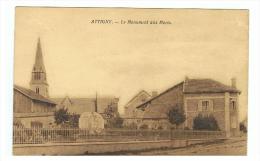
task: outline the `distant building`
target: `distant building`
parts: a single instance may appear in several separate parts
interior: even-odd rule
[[[124,108],[125,110],[124,121],[123,126],[125,126],[125,127],[129,126],[133,123],[137,123],[140,118],[143,118],[143,114],[141,110],[138,110],[135,108],[148,100],[153,97],[149,94],[149,93],[143,90],[137,94],[126,104]]]
[[[113,109],[117,114],[118,112],[118,104],[119,98],[113,97],[100,97],[94,98],[76,98],[67,96],[63,98],[52,98],[52,100],[58,104],[57,107],[57,109],[62,108],[68,109],[68,112],[71,113],[78,114],[80,115],[85,112],[96,112],[104,116],[105,117],[104,115],[106,111],[109,107]]]
[[[30,86],[31,89],[28,89],[14,85],[14,123],[21,124],[27,128],[34,127],[48,127],[54,123],[54,114],[56,103],[49,99],[48,85],[45,67],[43,61],[40,39],[38,39],[35,61],[32,71]]]
[[[239,130],[239,97],[240,91],[236,89],[236,83],[235,79],[232,79],[232,85],[228,86],[214,80],[210,79],[190,79],[186,78],[185,80],[174,86],[168,89],[157,96],[151,99],[136,107],[140,110],[144,112],[143,117],[141,124],[146,124],[150,127],[157,128],[163,126],[170,125],[166,123],[167,119],[167,114],[170,109],[175,106],[185,109],[186,120],[182,127],[185,127],[191,129],[193,128],[193,121],[195,117],[199,114],[206,115],[213,115],[217,121],[220,129],[221,130],[226,132],[227,136],[234,135],[238,134]]]

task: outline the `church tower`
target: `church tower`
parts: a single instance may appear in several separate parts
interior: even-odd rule
[[[48,86],[46,72],[43,60],[43,58],[41,46],[40,37],[38,40],[36,52],[35,62],[33,67],[32,72],[31,78],[30,85],[31,90],[35,91],[36,93],[45,97],[49,97],[48,90]]]

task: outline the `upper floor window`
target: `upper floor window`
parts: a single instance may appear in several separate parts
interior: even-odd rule
[[[202,111],[209,111],[210,110],[209,107],[209,101],[202,101]]]
[[[203,112],[209,112],[213,111],[213,101],[211,100],[200,100],[198,103],[198,111]]]

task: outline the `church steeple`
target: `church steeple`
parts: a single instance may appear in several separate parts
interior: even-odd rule
[[[41,42],[39,37],[38,40],[36,54],[34,68],[39,69],[37,70],[45,72],[45,68],[43,60],[41,45]]]
[[[41,44],[40,38],[38,38],[36,53],[34,66],[33,67],[32,72],[31,83],[30,81],[31,90],[35,91],[36,93],[46,97],[49,97],[48,90],[48,86],[46,72],[43,59]]]

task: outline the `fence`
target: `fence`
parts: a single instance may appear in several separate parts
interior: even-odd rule
[[[141,129],[143,130],[115,129],[106,129],[102,132],[97,134],[90,133],[88,130],[76,128],[62,129],[58,129],[54,128],[50,129],[44,128],[20,128],[15,127],[13,130],[13,144],[33,144],[56,143],[63,143],[68,142],[66,143],[85,142],[102,142],[133,141],[146,141],[161,140],[184,139],[212,139],[221,138],[225,137],[225,132],[221,131],[204,131],[182,130],[148,130]]]

